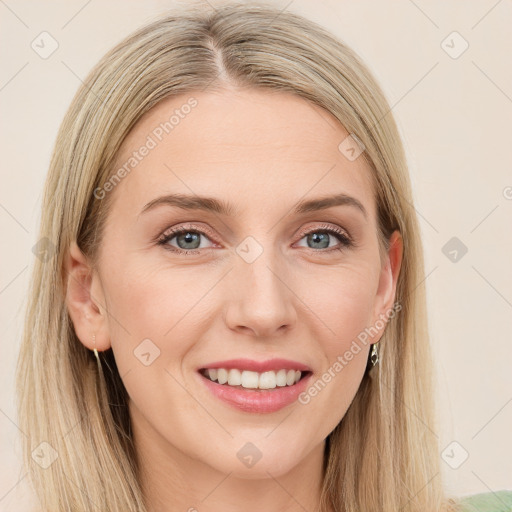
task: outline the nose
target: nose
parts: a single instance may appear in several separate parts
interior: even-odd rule
[[[290,330],[295,324],[297,316],[294,304],[295,296],[293,292],[291,283],[287,283],[285,268],[277,266],[277,263],[266,250],[254,262],[248,263],[242,259],[238,260],[230,276],[230,290],[225,319],[227,326],[234,331],[260,338],[269,338],[281,335]]]

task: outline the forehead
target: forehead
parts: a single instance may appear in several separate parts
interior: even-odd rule
[[[207,93],[197,92],[169,98],[157,104],[140,119],[124,141],[119,152],[114,171],[124,166],[126,172],[115,190],[115,202],[131,203],[132,208],[139,208],[157,195],[173,192],[233,198],[240,209],[249,208],[251,204],[284,206],[284,202],[295,203],[301,199],[340,192],[354,196],[365,205],[372,218],[375,211],[371,170],[363,157],[351,161],[340,151],[339,146],[349,135],[345,129],[329,112],[298,96],[289,93],[252,89]]]

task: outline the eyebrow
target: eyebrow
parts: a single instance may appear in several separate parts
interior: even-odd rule
[[[210,197],[204,197],[195,195],[175,194],[169,194],[155,199],[146,204],[142,210],[141,214],[161,205],[173,206],[187,210],[200,210],[230,216],[234,216],[236,211],[233,205],[222,200]],[[298,202],[293,208],[293,214],[300,214],[322,210],[337,206],[351,206],[357,208],[364,216],[367,220],[368,215],[366,210],[361,202],[357,198],[342,193]]]

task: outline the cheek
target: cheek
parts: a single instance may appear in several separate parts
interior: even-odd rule
[[[130,262],[117,260],[116,266],[105,270],[109,309],[109,329],[117,367],[131,400],[146,418],[151,418],[157,410],[163,424],[171,422],[172,416],[170,412],[179,408],[185,416],[194,413],[194,404],[187,392],[179,382],[183,381],[181,363],[198,338],[200,306],[194,306],[211,285],[211,278],[206,281],[195,279],[185,270],[173,271],[159,267],[145,261],[134,259]],[[168,410],[163,410],[163,403]]]
[[[200,337],[211,314],[211,295],[207,293],[219,279],[209,271],[200,273],[191,266],[174,269],[141,257],[116,261],[116,265],[105,270],[109,314],[109,326],[112,346],[120,374],[123,375],[134,369],[138,371],[145,362],[154,361],[148,368],[166,369],[181,377],[181,364]],[[148,372],[145,386],[149,384],[148,379],[152,378]]]
[[[325,437],[332,431],[344,416],[358,390],[366,368],[369,345],[364,342],[365,329],[370,326],[376,287],[374,274],[369,268],[365,271],[353,268],[344,268],[332,273],[329,278],[320,280],[315,287],[309,286],[309,294],[304,293],[304,302],[314,304],[314,310],[323,325],[316,333],[317,349],[321,351],[324,362],[322,369],[299,399],[300,403],[315,416],[322,418],[321,425],[311,424],[311,435]]]
[[[126,325],[127,330],[135,336],[152,337],[162,339],[179,322],[185,317],[191,308],[205,292],[210,281],[207,274],[203,275],[204,279],[199,279],[197,272],[195,274],[185,267],[175,270],[152,264],[151,261],[143,261],[141,257],[131,261],[127,260],[123,263],[107,271],[107,288],[112,310]]]
[[[329,269],[330,272],[303,274],[309,276],[301,280],[301,296],[312,311],[328,329],[329,336],[324,337],[324,349],[330,360],[346,348],[371,322],[377,286],[377,276],[373,267],[360,263],[356,265],[346,265],[341,267]]]

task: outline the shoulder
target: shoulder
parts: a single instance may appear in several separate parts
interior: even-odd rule
[[[482,493],[462,497],[457,500],[460,512],[512,512],[512,491],[506,490]]]

